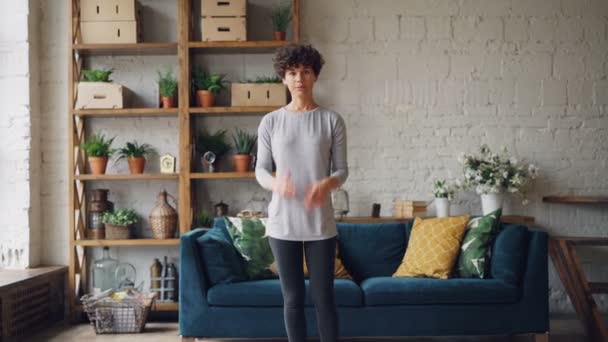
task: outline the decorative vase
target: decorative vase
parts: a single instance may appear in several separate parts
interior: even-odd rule
[[[107,155],[102,157],[88,157],[89,164],[92,174],[97,175],[101,175],[105,174],[108,159]]]
[[[171,197],[177,204],[177,200],[163,189],[159,194],[157,206],[150,212],[149,219],[151,228],[155,239],[167,239],[174,238],[177,228],[177,212],[167,201],[167,196]]]
[[[234,156],[235,168],[237,172],[246,172],[250,171],[251,160],[251,156],[249,155],[239,154],[235,154]]]
[[[129,158],[128,159],[128,163],[131,175],[132,174],[142,174],[145,166],[146,161],[144,157],[131,157]]]
[[[277,41],[284,41],[286,38],[286,32],[275,31],[274,34],[274,39]]]
[[[196,91],[198,102],[199,107],[210,107],[214,106],[215,101],[215,97],[213,93],[207,90],[200,90]]]
[[[437,217],[449,217],[450,215],[450,202],[448,198],[435,198],[436,214]]]
[[[498,209],[503,207],[504,197],[503,193],[490,193],[488,194],[481,194],[482,210],[482,215],[486,215]]]

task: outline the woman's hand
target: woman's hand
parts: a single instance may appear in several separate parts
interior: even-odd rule
[[[273,183],[273,192],[275,192],[281,196],[287,198],[291,198],[295,196],[296,192],[296,188],[291,176],[291,172],[289,171],[287,176],[285,177],[277,175]]]
[[[318,181],[309,186],[307,190],[304,203],[307,210],[314,208],[321,207],[325,201],[327,196],[331,190],[328,183],[324,180]]]

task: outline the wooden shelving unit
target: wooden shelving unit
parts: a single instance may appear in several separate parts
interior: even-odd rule
[[[179,198],[179,235],[191,231],[193,215],[193,191],[192,180],[203,179],[255,179],[254,172],[239,173],[235,172],[199,173],[191,171],[192,161],[193,120],[200,116],[235,116],[262,115],[278,108],[274,107],[224,107],[202,108],[190,107],[190,75],[192,54],[223,53],[271,53],[277,48],[300,40],[300,0],[292,0],[294,13],[292,41],[201,42],[193,41],[191,27],[193,0],[174,0],[177,8],[177,33],[176,42],[146,42],[134,44],[82,44],[80,25],[80,0],[69,0],[67,18],[71,18],[68,32],[68,94],[69,122],[68,126],[69,228],[69,289],[68,298],[72,322],[78,320],[83,309],[78,300],[88,287],[88,249],[102,246],[179,246],[179,239],[89,240],[85,238],[87,200],[85,196],[88,182],[97,181],[176,180],[178,184]],[[91,175],[85,172],[86,157],[80,146],[86,137],[85,120],[124,117],[176,117],[178,121],[178,171],[173,174],[145,174],[141,175],[121,174]],[[75,87],[80,78],[83,59],[92,56],[118,56],[123,55],[176,55],[178,62],[178,108],[75,109],[76,97]],[[158,311],[177,311],[178,303],[157,303],[152,309]]]
[[[543,202],[551,203],[570,204],[608,204],[608,196],[587,196],[565,195],[552,195],[543,197]]]
[[[90,181],[113,180],[153,180],[174,179],[178,179],[180,174],[173,174],[111,174],[99,175],[85,174],[75,175],[76,180],[86,181]]]
[[[279,109],[276,107],[252,106],[248,107],[244,106],[236,106],[234,107],[210,107],[202,108],[198,107],[190,109],[190,113],[193,115],[221,116],[226,115],[261,115]]]
[[[178,116],[178,108],[162,109],[164,108],[129,108],[125,109],[86,109],[74,110],[74,115],[84,117],[167,117]]]
[[[73,52],[83,55],[174,55],[177,53],[178,43],[138,43],[136,44],[73,44]]]

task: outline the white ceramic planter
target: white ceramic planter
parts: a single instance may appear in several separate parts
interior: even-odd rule
[[[437,213],[436,214],[437,217],[449,217],[450,215],[450,203],[448,199],[446,198],[435,198],[435,204]]]
[[[487,215],[493,211],[503,207],[504,199],[504,195],[501,193],[492,193],[488,194],[481,194],[482,210],[482,214]]]

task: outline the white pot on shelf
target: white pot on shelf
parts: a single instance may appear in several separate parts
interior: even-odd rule
[[[448,198],[435,198],[436,216],[439,217],[449,217],[450,215],[450,203]]]
[[[486,215],[498,209],[503,207],[504,199],[504,193],[490,193],[488,194],[481,194],[482,212],[483,215]]]

